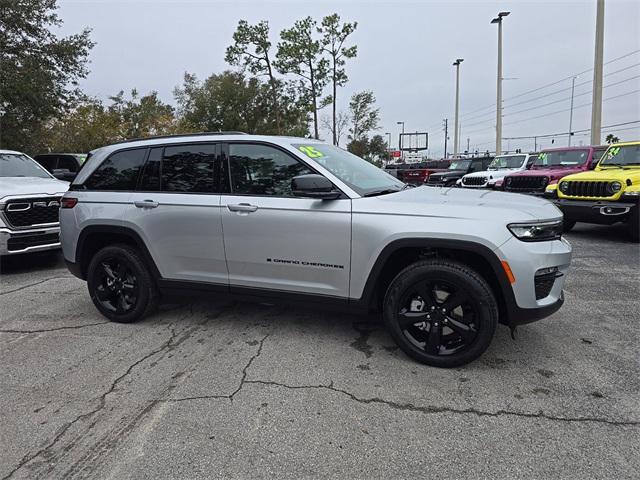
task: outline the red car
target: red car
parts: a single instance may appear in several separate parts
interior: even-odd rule
[[[446,171],[450,163],[450,160],[435,160],[437,161],[424,162],[413,167],[398,171],[398,179],[405,183],[419,185],[423,185],[432,173]]]
[[[570,147],[542,150],[536,161],[530,169],[508,175],[503,179],[502,186],[503,190],[536,195],[543,195],[547,186],[558,182],[562,178],[571,174],[593,169],[606,149],[606,146],[586,146],[582,147]]]

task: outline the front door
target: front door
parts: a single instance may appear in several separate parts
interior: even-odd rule
[[[224,251],[220,205],[220,191],[226,188],[228,176],[221,173],[220,146],[212,143],[195,143],[170,145],[151,148],[136,191],[130,198],[131,206],[126,210],[124,222],[140,233],[164,279],[196,281],[224,285],[229,284]]]
[[[315,172],[301,160],[275,146],[258,143],[230,143],[228,153],[232,193],[221,197],[221,211],[230,286],[266,289],[344,297],[348,297],[350,263],[351,199],[319,200],[296,197],[291,193],[291,179],[296,176]]]

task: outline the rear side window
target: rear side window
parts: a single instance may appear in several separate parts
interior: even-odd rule
[[[214,165],[216,161],[216,144],[193,144],[187,145],[168,146],[164,150],[161,167],[161,191],[172,192],[209,193],[214,192]]]
[[[150,151],[149,156],[145,165],[143,171],[138,187],[138,191],[143,191],[156,192],[161,190],[161,186],[160,182],[161,178],[161,163],[164,148],[160,147],[161,148],[152,148]]]
[[[251,195],[277,196],[282,197],[293,196],[291,189],[291,181],[294,176],[315,173],[301,162],[289,155],[275,148],[269,146],[256,144],[230,144],[229,151],[230,168],[233,193]]]
[[[78,169],[78,161],[74,157],[66,156],[60,156],[58,162],[57,169],[66,169],[72,172],[76,172]]]
[[[147,148],[135,149],[117,152],[108,157],[91,175],[84,184],[86,189],[93,190],[130,191],[135,190],[139,174],[145,159]]]
[[[37,156],[33,158],[47,170],[51,172],[52,170],[56,168],[57,158],[56,156]]]

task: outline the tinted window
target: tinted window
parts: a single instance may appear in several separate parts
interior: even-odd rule
[[[231,144],[229,148],[231,178],[234,193],[252,195],[293,196],[291,189],[291,179],[299,175],[315,173],[299,161],[275,148],[263,145],[237,144]]]
[[[33,158],[41,165],[46,169],[49,171],[51,171],[56,168],[57,161],[57,157],[55,156],[37,156]]]
[[[64,156],[60,156],[58,162],[57,169],[66,169],[72,172],[76,172],[78,169],[78,161],[74,157]]]
[[[143,191],[161,191],[160,180],[160,172],[163,148],[152,148],[150,151],[149,156],[145,165],[143,171],[138,187],[138,190]]]
[[[137,181],[140,170],[143,164],[146,153],[146,149],[136,149],[118,152],[112,155],[98,167],[85,183],[85,187],[89,189],[100,190],[134,190],[136,186]]]
[[[164,150],[161,168],[161,191],[200,193],[214,193],[214,165],[216,158],[216,144],[193,144],[189,145],[168,146]]]

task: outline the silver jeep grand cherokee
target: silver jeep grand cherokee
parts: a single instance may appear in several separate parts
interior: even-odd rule
[[[61,231],[64,256],[72,273],[86,281],[92,300],[101,313],[115,322],[132,322],[153,311],[163,294],[199,291],[254,298],[313,304],[336,304],[357,311],[381,311],[391,336],[408,355],[425,364],[449,368],[470,362],[487,350],[498,322],[510,327],[548,317],[563,304],[562,288],[571,257],[571,247],[562,237],[562,212],[545,200],[507,193],[446,188],[411,188],[365,161],[337,147],[309,139],[222,133],[150,138],[112,145],[95,150],[61,202]]]

